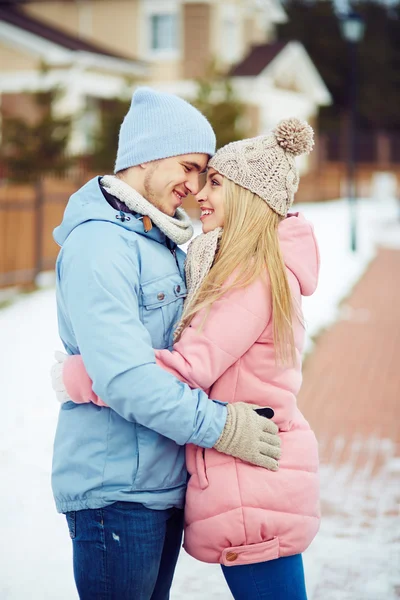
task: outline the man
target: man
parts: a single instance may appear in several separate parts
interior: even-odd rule
[[[278,448],[261,440],[264,430],[276,435],[276,426],[255,413],[249,405],[238,404],[228,408],[217,400],[211,401],[202,390],[193,390],[156,365],[153,348],[171,348],[174,326],[179,320],[186,291],[183,273],[184,253],[176,246],[189,240],[192,235],[190,222],[180,207],[187,194],[199,192],[199,174],[205,170],[209,157],[215,152],[215,135],[209,123],[194,107],[177,97],[140,87],[133,96],[132,103],[121,127],[115,171],[118,177],[108,176],[91,180],[70,199],[61,225],[55,231],[55,240],[62,246],[57,262],[57,300],[60,335],[68,354],[81,354],[95,391],[111,408],[65,403],[61,408],[54,448],[52,484],[58,512],[66,513],[74,554],[74,576],[81,599],[164,600],[168,598],[182,536],[183,506],[187,476],[183,446],[188,443],[209,447],[270,468],[277,468]]]

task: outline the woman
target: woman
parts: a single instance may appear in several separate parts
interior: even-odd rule
[[[193,387],[205,388],[210,396],[230,403],[250,400],[261,407],[268,407],[280,432],[282,453],[278,471],[262,469],[210,449],[187,446],[187,467],[190,475],[185,506],[185,550],[201,561],[220,563],[234,598],[250,600],[261,598],[304,600],[306,596],[301,554],[312,541],[319,528],[318,454],[315,436],[296,405],[296,397],[301,384],[301,356],[304,340],[304,329],[301,311],[301,295],[311,295],[316,288],[319,265],[318,250],[311,225],[298,214],[288,215],[299,180],[294,156],[310,152],[313,144],[312,128],[296,119],[282,121],[269,135],[226,145],[210,161],[206,184],[197,197],[201,210],[203,233],[190,246],[186,263],[188,294],[181,321],[177,326],[173,351],[156,350],[157,362]],[[69,396],[76,402],[86,402],[91,384],[80,357],[71,357],[64,363],[63,380]],[[90,400],[105,405],[90,391]]]

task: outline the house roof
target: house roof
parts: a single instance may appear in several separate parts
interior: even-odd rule
[[[230,76],[247,77],[254,77],[259,75],[268,65],[283,49],[287,44],[287,42],[274,42],[276,43],[257,45],[252,47],[248,55],[239,63],[232,68],[230,72]]]
[[[133,60],[133,59],[116,53],[104,48],[101,46],[81,39],[44,22],[34,18],[15,7],[15,1],[13,4],[0,1],[0,20],[30,33],[38,36],[71,51],[83,51],[115,58],[127,60]]]

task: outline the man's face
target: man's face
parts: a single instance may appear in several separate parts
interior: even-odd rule
[[[169,216],[173,216],[178,208],[182,205],[183,201],[188,194],[196,195],[202,187],[202,178],[200,174],[205,172],[209,158],[207,154],[194,153],[180,156],[163,159],[144,164],[144,197],[161,211]]]

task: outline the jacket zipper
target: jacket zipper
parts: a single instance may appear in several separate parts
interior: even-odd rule
[[[172,247],[171,248],[171,243],[170,239],[166,237],[166,245],[169,250],[173,256],[177,265],[179,273],[180,271],[179,264],[177,259],[176,252],[176,246]]]

